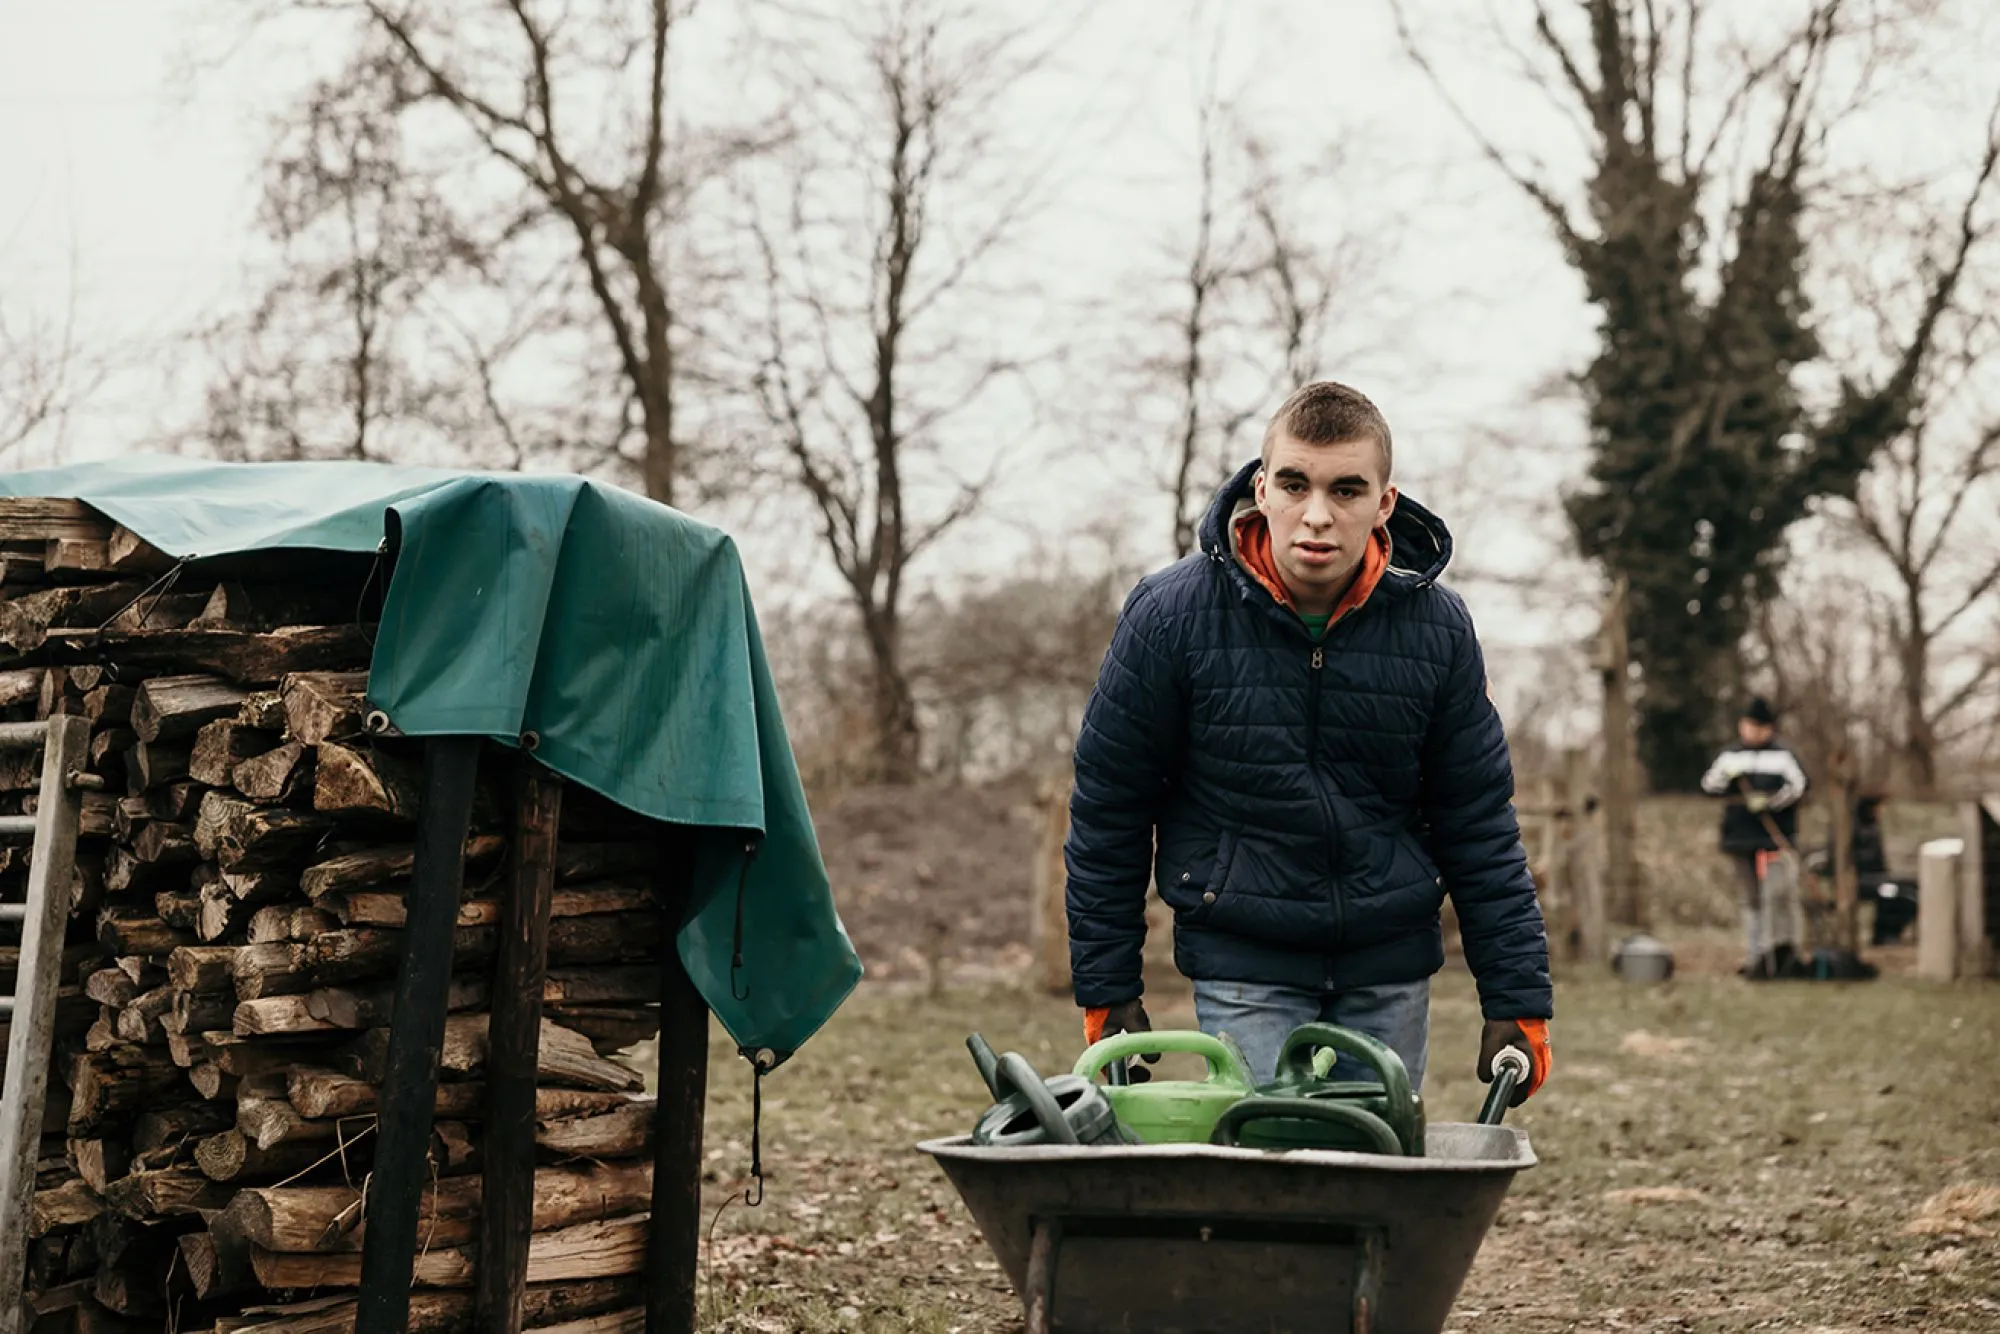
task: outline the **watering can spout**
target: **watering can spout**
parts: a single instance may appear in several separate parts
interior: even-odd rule
[[[966,1039],[966,1045],[990,1094],[997,1102],[1003,1095],[999,1086],[997,1055],[980,1033],[974,1033]]]

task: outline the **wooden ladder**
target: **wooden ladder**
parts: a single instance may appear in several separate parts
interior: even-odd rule
[[[0,1072],[0,1334],[19,1334],[23,1328],[25,1270],[70,898],[81,814],[81,790],[102,786],[102,780],[85,772],[90,726],[82,717],[56,716],[43,722],[0,724],[0,748],[43,749],[44,758],[36,814],[0,816],[0,836],[31,836],[32,849],[24,902],[0,904],[0,922],[20,923],[21,937],[13,996],[0,997],[0,1012],[9,1022],[4,1072]]]

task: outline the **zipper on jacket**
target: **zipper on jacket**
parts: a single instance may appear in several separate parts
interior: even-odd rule
[[[1317,749],[1320,684],[1320,674],[1324,661],[1324,645],[1315,644],[1310,660],[1311,673],[1308,700],[1308,765],[1314,765]]]

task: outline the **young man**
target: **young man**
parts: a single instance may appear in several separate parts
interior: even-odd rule
[[[1777,716],[1766,700],[1753,696],[1737,721],[1738,741],[1722,750],[1703,777],[1701,787],[1711,795],[1729,798],[1720,820],[1720,847],[1734,860],[1742,893],[1746,954],[1744,977],[1764,977],[1783,974],[1796,951],[1796,870],[1779,857],[1796,849],[1797,807],[1810,785],[1796,754],[1777,739]]]
[[[1437,583],[1452,549],[1443,523],[1392,487],[1389,425],[1366,396],[1338,383],[1314,383],[1294,393],[1269,424],[1261,455],[1222,488],[1200,528],[1200,552],[1142,581],[1126,602],[1079,733],[1066,862],[1074,989],[1090,1037],[1151,1027],[1140,996],[1148,872],[1175,918],[1175,962],[1193,980],[1200,1027],[1235,1038],[1260,1081],[1271,1078],[1280,1041],[1298,1024],[1321,1019],[1370,1034],[1395,1050],[1418,1085],[1426,1064],[1430,978],[1444,963],[1439,907],[1450,893],[1485,1014],[1476,1070],[1490,1080],[1492,1059],[1509,1044],[1528,1053],[1533,1069],[1517,1103],[1547,1078],[1552,1000],[1545,931],[1513,813],[1511,763],[1500,720],[1488,698],[1481,650],[1463,602]],[[1366,1077],[1344,1057],[1338,1077]]]

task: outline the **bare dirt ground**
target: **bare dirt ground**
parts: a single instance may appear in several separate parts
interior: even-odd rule
[[[1907,949],[1886,952],[1884,980],[1862,984],[1747,984],[1725,974],[1733,953],[1728,932],[1695,925],[1665,928],[1687,966],[1671,985],[1639,990],[1578,969],[1559,977],[1555,1079],[1510,1121],[1531,1134],[1541,1164],[1519,1178],[1460,1298],[1451,1329],[1470,1334],[1576,1331],[2000,1331],[2000,985],[1937,987],[1907,981]],[[1017,1331],[1020,1309],[951,1188],[914,1142],[967,1130],[987,1100],[961,1044],[975,1028],[1050,1073],[1067,1067],[1082,1043],[1070,1003],[991,981],[995,962],[1019,957],[1036,820],[1030,804],[931,793],[919,834],[908,833],[911,807],[882,798],[818,812],[844,914],[876,977],[764,1091],[767,1197],[759,1210],[724,1204],[741,1185],[749,1156],[749,1071],[718,1033],[709,1103],[708,1199],[717,1216],[705,1257],[704,1327],[745,1331]],[[1469,977],[1450,969],[1436,981],[1428,1102],[1433,1120],[1470,1119],[1481,1092],[1471,1073],[1478,1020]],[[1149,996],[1159,1026],[1193,1026],[1192,1010],[1176,978],[1157,977]],[[949,923],[947,984],[933,996],[925,979],[937,920]],[[1709,921],[1730,908],[1719,876],[1716,902],[1667,917]],[[1705,885],[1711,870],[1695,848],[1684,880]],[[1702,838],[1694,811],[1672,817]],[[1653,834],[1664,859],[1675,841]]]

